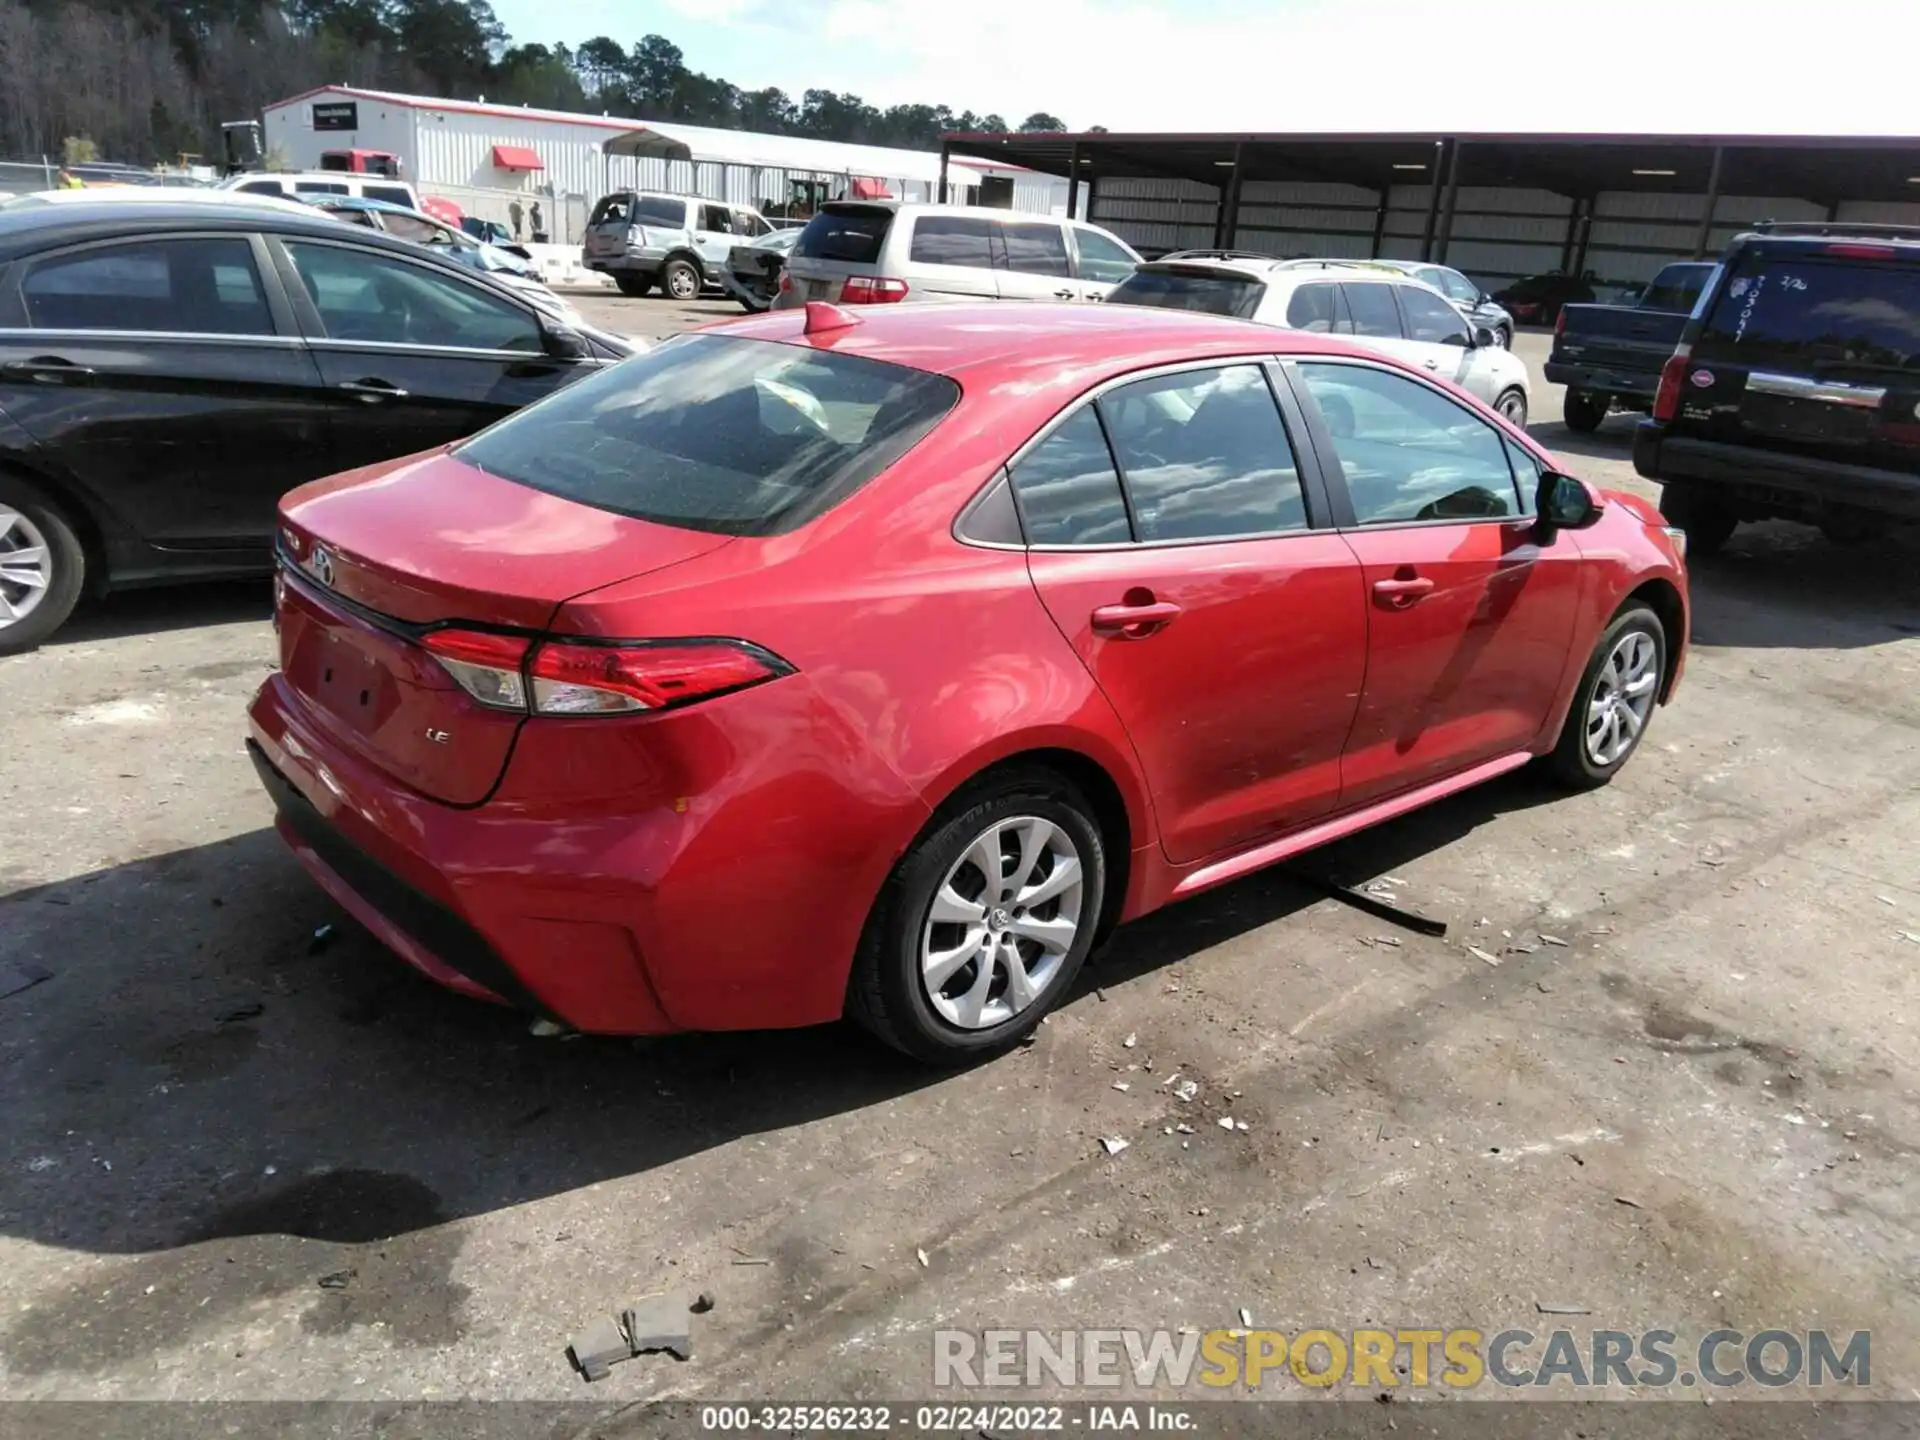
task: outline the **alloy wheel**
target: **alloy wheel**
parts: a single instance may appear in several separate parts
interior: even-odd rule
[[[1611,767],[1623,759],[1638,741],[1656,698],[1659,649],[1653,637],[1644,631],[1635,629],[1621,635],[1596,679],[1588,709],[1585,740],[1589,757],[1597,767]]]
[[[1517,426],[1524,427],[1527,415],[1526,399],[1517,391],[1510,391],[1501,396],[1497,406],[1498,412],[1506,419]]]
[[[1082,859],[1070,835],[1058,825],[1037,816],[1017,816],[992,824],[968,845],[935,892],[920,941],[921,980],[932,1008],[948,1023],[965,1030],[992,1029],[1028,1009],[1056,977],[1078,936],[1086,880]]]
[[[697,297],[698,285],[697,280],[689,269],[680,268],[673,271],[669,276],[668,281],[671,294],[677,300],[689,300]]]
[[[24,619],[36,609],[49,590],[53,577],[51,551],[45,536],[24,513],[0,502],[0,630]]]

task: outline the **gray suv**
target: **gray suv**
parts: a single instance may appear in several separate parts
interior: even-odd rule
[[[683,195],[625,191],[603,196],[589,219],[582,254],[584,268],[611,276],[623,296],[645,296],[657,283],[664,294],[676,300],[693,300],[706,288],[721,285],[730,250],[743,239],[751,240],[768,234],[774,228],[753,208]]]

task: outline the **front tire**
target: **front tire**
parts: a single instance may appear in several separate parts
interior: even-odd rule
[[[70,616],[82,593],[85,581],[85,552],[70,521],[57,505],[30,484],[0,474],[0,655],[33,649],[54,633]]]
[[[1554,750],[1545,758],[1553,778],[1572,790],[1588,790],[1608,784],[1636,751],[1651,720],[1665,678],[1668,637],[1656,611],[1636,601],[1616,615],[1599,640],[1581,678]]]
[[[920,837],[894,869],[869,919],[849,982],[848,1015],[884,1042],[925,1063],[952,1066],[1002,1053],[1027,1036],[1070,988],[1091,947],[1105,900],[1106,863],[1101,836],[1088,803],[1073,786],[1049,771],[1037,769],[998,776],[957,803],[963,807]]]
[[[699,298],[702,277],[694,265],[683,259],[668,260],[662,272],[662,285],[664,293],[670,298],[677,301],[690,301]]]
[[[1495,401],[1494,409],[1505,419],[1516,428],[1524,431],[1528,420],[1528,405],[1526,396],[1519,388],[1515,387],[1502,392]]]
[[[1503,349],[1511,350],[1513,337],[1511,329],[1506,326],[1500,326],[1493,331],[1496,345]]]
[[[1607,396],[1594,394],[1570,386],[1563,397],[1563,419],[1568,428],[1578,433],[1589,434],[1597,430],[1609,412],[1610,402]]]
[[[1703,495],[1692,486],[1663,485],[1659,506],[1662,516],[1686,534],[1689,558],[1717,553],[1731,536],[1739,520],[1731,509]]]

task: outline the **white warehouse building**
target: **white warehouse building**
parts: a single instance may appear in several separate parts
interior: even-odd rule
[[[374,150],[399,156],[404,177],[424,196],[443,196],[471,214],[511,224],[510,208],[518,201],[526,231],[543,230],[556,244],[578,243],[596,199],[618,189],[662,190],[772,209],[788,202],[797,181],[825,187],[825,192],[929,202],[937,197],[942,162],[939,153],[418,96],[335,85],[306,92],[265,108],[264,141],[276,164],[295,170],[319,170],[324,151]],[[949,165],[949,199],[1044,213],[1066,213],[1067,181],[991,160],[955,159]]]

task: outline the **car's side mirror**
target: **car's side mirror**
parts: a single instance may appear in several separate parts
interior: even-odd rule
[[[1475,326],[1472,331],[1471,348],[1493,348],[1497,342],[1493,331],[1487,326]]]
[[[544,318],[541,323],[544,348],[547,355],[562,359],[580,359],[589,357],[592,351],[585,337],[570,327]]]
[[[1586,482],[1572,476],[1555,472],[1546,472],[1541,475],[1536,493],[1535,511],[1537,526],[1543,543],[1560,530],[1583,530],[1596,524],[1604,511],[1605,503],[1598,491]]]

